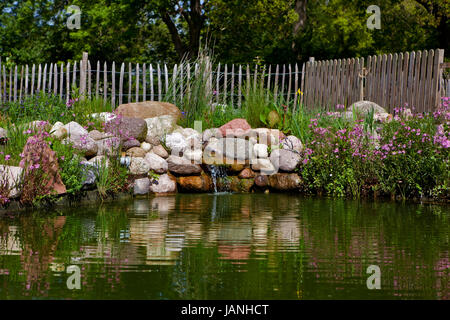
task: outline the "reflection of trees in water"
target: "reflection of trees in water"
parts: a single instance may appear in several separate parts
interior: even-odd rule
[[[448,277],[436,271],[441,260],[448,261],[448,249],[443,250],[441,246],[448,241],[448,217],[436,215],[433,207],[410,205],[403,206],[386,203],[360,203],[344,201],[321,201],[307,200],[305,207],[309,207],[313,214],[304,215],[301,232],[308,258],[308,271],[317,278],[317,282],[328,283],[336,283],[336,289],[342,289],[349,285],[359,285],[365,290],[366,269],[370,264],[380,265],[382,273],[382,289],[393,291],[395,296],[416,296],[420,293],[430,297],[448,295]],[[415,214],[410,214],[409,210],[416,210]]]
[[[50,283],[51,269],[59,242],[59,238],[66,222],[66,217],[62,216],[51,216],[43,217],[33,214],[31,216],[23,215],[17,218],[17,226],[12,225],[15,221],[10,224],[0,219],[1,238],[0,251],[3,259],[7,262],[8,257],[17,255],[21,258],[16,263],[8,264],[8,270],[9,278],[23,283],[22,296],[47,296],[50,288]]]
[[[196,299],[232,297],[263,298],[265,292],[270,296],[288,298],[308,297],[308,293],[317,298],[317,286],[334,284],[338,293],[340,289],[365,290],[366,271],[367,265],[374,264],[382,266],[382,288],[393,291],[400,296],[405,296],[408,290],[418,290],[428,297],[448,298],[448,270],[449,266],[448,245],[448,215],[432,207],[383,203],[367,203],[341,200],[307,199],[283,194],[271,195],[258,194],[240,195],[184,195],[160,197],[108,205],[85,212],[81,209],[68,216],[50,216],[42,215],[26,216],[7,222],[0,220],[0,263],[4,254],[20,254],[20,265],[14,265],[9,259],[7,264],[14,273],[23,272],[24,294],[45,296],[49,290],[51,272],[59,265],[78,264],[82,267],[83,286],[87,295],[94,296],[100,287],[107,292],[123,287],[122,273],[138,270],[144,266],[171,266],[172,276],[167,289],[178,297]],[[11,246],[14,232],[20,241]],[[237,292],[220,292],[233,287]]]

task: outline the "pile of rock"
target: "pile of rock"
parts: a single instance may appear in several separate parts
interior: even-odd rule
[[[109,157],[119,157],[126,158],[130,174],[134,177],[134,193],[140,195],[150,193],[173,193],[178,190],[192,192],[209,192],[215,190],[207,165],[225,166],[229,175],[228,182],[231,191],[242,192],[249,192],[256,189],[294,190],[300,186],[300,177],[295,172],[301,160],[302,142],[295,136],[286,136],[278,130],[263,128],[254,129],[243,119],[235,119],[219,128],[210,129],[200,132],[190,128],[182,128],[176,124],[181,115],[180,109],[169,103],[149,101],[122,105],[113,113],[104,112],[90,115],[94,118],[100,119],[105,123],[104,130],[88,130],[75,121],[66,124],[57,122],[47,129],[50,134],[64,143],[70,143],[86,157],[82,162],[89,172],[85,184],[95,184],[94,167],[98,167],[104,159],[107,166]],[[20,175],[21,168],[2,166],[0,171],[12,179]],[[19,190],[13,189],[10,195],[17,196]],[[0,136],[7,136],[6,132],[0,131]]]

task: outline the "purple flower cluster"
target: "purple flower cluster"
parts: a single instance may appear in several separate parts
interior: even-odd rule
[[[444,129],[443,125],[439,125],[437,128],[436,134],[433,137],[433,143],[441,148],[446,149],[450,147],[450,142],[449,138],[450,132],[445,132]]]
[[[79,99],[77,98],[73,99],[69,99],[66,103],[67,110],[68,109],[72,108],[72,106],[76,103],[74,102],[78,102]]]

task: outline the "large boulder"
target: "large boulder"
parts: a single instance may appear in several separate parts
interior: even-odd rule
[[[156,182],[155,182],[150,185],[150,191],[157,194],[162,193],[172,193],[176,192],[176,187],[177,187],[175,179],[167,174],[164,174],[159,176]]]
[[[0,179],[0,186],[5,188],[7,187],[9,191],[7,196],[10,198],[15,198],[21,195],[21,185],[23,170],[24,169],[20,167],[12,166],[0,165]]]
[[[374,110],[374,114],[379,113],[387,113],[387,111],[383,108],[374,102],[368,101],[362,100],[364,101],[360,101],[356,102],[351,106],[350,111],[354,111],[359,119],[364,119],[367,114],[373,109]]]
[[[162,116],[150,118],[146,118],[145,120],[147,124],[148,131],[145,141],[153,145],[158,145],[163,138],[167,134],[172,133],[176,126],[176,121],[177,121],[175,117],[171,115],[162,115]]]
[[[224,136],[235,137],[242,136],[249,133],[251,129],[251,127],[245,119],[237,118],[239,119],[234,119],[220,127],[219,129],[223,137]]]
[[[138,118],[144,119],[162,116],[167,115],[171,115],[177,121],[181,116],[181,112],[176,106],[172,104],[167,102],[151,101],[146,101],[142,102],[139,102],[123,104],[118,107],[115,112],[125,117]]]
[[[243,160],[254,159],[254,144],[248,140],[236,138],[221,138],[208,143],[204,150],[207,157],[219,157],[233,159]]]
[[[150,152],[145,155],[145,159],[150,165],[150,169],[159,174],[166,173],[168,170],[168,164],[166,160],[156,154],[152,152]]]
[[[276,190],[282,191],[295,190],[299,188],[301,184],[301,180],[298,174],[292,173],[278,173],[268,176],[269,184],[270,187]]]
[[[202,171],[200,165],[191,163],[191,161],[185,158],[173,155],[172,155],[167,159],[168,167],[169,171],[180,175],[191,175],[200,174]]]
[[[180,188],[185,191],[198,192],[208,192],[212,190],[213,186],[211,178],[205,174],[201,174],[203,175],[195,176],[182,176],[177,178],[177,182]]]
[[[301,160],[301,158],[300,154],[291,150],[285,149],[278,149],[271,152],[270,159],[271,163],[277,168],[283,171],[288,172],[295,171],[293,170],[297,167]]]
[[[145,120],[137,118],[123,117],[118,117],[111,121],[110,121],[105,124],[105,132],[110,133],[118,137],[123,141],[133,138],[141,142],[145,141],[147,134],[147,124]]]

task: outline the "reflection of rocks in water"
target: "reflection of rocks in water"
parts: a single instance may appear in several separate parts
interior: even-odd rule
[[[164,238],[167,231],[167,219],[163,218],[151,220],[147,220],[134,218],[130,218],[129,222],[130,226],[130,237],[129,242],[138,245],[144,245],[148,243],[164,243]]]
[[[221,225],[218,234],[217,243],[218,241],[218,251],[222,259],[239,260],[246,260],[249,258],[251,249],[252,225],[249,223],[238,222],[238,223],[229,222]]]
[[[252,226],[253,232],[252,236],[253,236],[252,242],[254,249],[255,253],[263,253],[263,254],[267,253],[267,248],[269,232],[269,227],[272,220],[272,215],[263,211],[261,214],[254,215],[252,218]]]
[[[177,197],[177,210],[178,212],[187,213],[198,213],[200,212],[208,205],[202,195],[202,196]]]
[[[176,204],[176,198],[173,196],[159,196],[154,198],[150,199],[151,209],[152,211],[156,211],[160,213],[161,214],[166,214],[170,212],[175,210]]]
[[[18,227],[16,226],[6,226],[6,232],[2,232],[0,239],[0,255],[20,255],[22,250],[20,241],[18,237]]]
[[[230,260],[244,260],[244,261],[238,262],[233,262],[233,264],[241,263],[245,263],[245,261],[249,259],[251,251],[251,246],[249,245],[219,245],[218,248],[218,252],[220,256],[221,259]]]
[[[169,249],[178,248],[169,242],[169,248],[167,248],[166,237],[168,230],[168,221],[167,217],[160,217],[159,219],[149,220],[130,218],[130,243],[131,243],[140,247],[145,247],[146,251],[145,262],[148,265],[162,265],[173,264],[177,258],[178,254],[177,251]]]
[[[181,251],[184,246],[185,240],[185,234],[183,233],[169,233],[166,235],[165,242],[165,247],[167,251],[172,251],[177,252]]]
[[[133,213],[137,215],[146,215],[149,213],[150,209],[150,204],[148,200],[149,199],[135,199],[133,202]]]
[[[274,230],[274,238],[279,241],[282,246],[289,247],[294,247],[296,250],[299,243],[300,237],[300,233],[299,222],[296,216],[283,216],[279,217],[273,221],[272,226]]]
[[[252,226],[248,221],[247,223],[243,222],[228,222],[222,224],[220,228],[218,240],[220,242],[240,243],[240,244],[244,243],[246,244],[251,242],[252,232]]]

